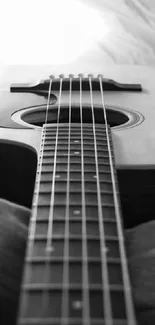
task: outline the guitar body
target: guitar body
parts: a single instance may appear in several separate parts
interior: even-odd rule
[[[141,84],[142,88],[142,92],[132,92],[122,91],[118,92],[114,91],[110,92],[105,91],[105,104],[112,109],[115,108],[127,114],[133,121],[128,124],[112,128],[112,134],[114,143],[115,157],[115,161],[117,168],[122,168],[132,166],[140,168],[145,167],[149,168],[153,166],[155,161],[154,144],[155,137],[154,130],[154,116],[155,112],[154,107],[154,101],[155,97],[154,90],[154,69],[149,67],[137,66],[113,66],[108,68],[101,65],[100,69],[95,69],[94,77],[99,73],[103,73],[104,77],[107,78],[112,79],[118,82],[128,84]],[[11,93],[6,91],[1,93],[0,100],[1,111],[0,109],[0,126],[1,124],[0,135],[1,141],[6,140],[13,141],[30,146],[38,152],[40,146],[41,128],[29,124],[25,125],[18,121],[19,117],[14,117],[15,113],[22,110],[23,114],[28,108],[42,105],[46,106],[47,102],[47,98],[36,94],[24,93]],[[19,74],[13,79],[13,83],[23,84],[19,82],[22,74],[21,80],[24,80],[24,68],[23,71],[23,75],[20,68]],[[85,91],[83,99],[83,105],[90,104],[90,96],[89,91]],[[78,104],[79,100],[79,95],[77,91],[72,93],[72,99],[75,104]],[[100,95],[95,94],[94,105],[102,106]],[[61,104],[66,105],[68,101],[68,94],[65,94],[62,100]],[[30,80],[33,80],[34,86],[36,84],[34,76],[32,78],[32,72],[30,71]],[[52,91],[52,93],[56,95],[58,100],[58,91]],[[70,68],[68,67],[66,74],[70,72]],[[50,67],[52,72],[55,67]],[[42,78],[43,73],[39,74]],[[30,82],[27,86],[31,86]],[[136,114],[132,116],[132,112]],[[27,73],[26,78],[28,79]]]
[[[112,121],[111,130],[111,137],[113,144],[115,166],[121,181],[119,181],[123,189],[128,187],[125,184],[124,175],[128,177],[130,191],[131,193],[131,184],[129,179],[131,174],[133,175],[131,171],[154,170],[155,162],[155,130],[154,126],[155,114],[155,91],[154,80],[155,70],[147,67],[114,66],[108,67],[103,67],[102,62],[96,59],[95,68],[84,60],[82,64],[76,63],[67,67],[59,67],[59,70],[52,66],[46,75],[47,67],[41,73],[37,72],[37,79],[47,79],[49,74],[54,73],[58,76],[62,71],[65,75],[63,79],[68,78],[68,74],[74,72],[77,79],[78,73],[83,71],[85,79],[90,71],[96,77],[98,73],[103,73],[104,77],[125,85],[137,84],[141,85],[142,90],[136,91],[129,91],[126,89],[119,91],[114,90],[110,91],[103,89],[104,101],[109,121]],[[40,91],[33,93],[29,91],[25,92],[15,90],[15,88],[20,88],[24,79],[24,68],[12,81],[19,84],[18,86],[12,85],[12,92],[9,91],[1,92],[0,97],[0,143],[2,160],[6,163],[5,151],[4,146],[8,147],[7,153],[8,169],[12,159],[13,167],[12,171],[18,174],[18,166],[16,166],[16,157],[19,158],[20,164],[24,166],[20,172],[25,181],[26,187],[30,194],[28,199],[23,198],[26,189],[20,187],[21,194],[17,188],[18,196],[13,193],[15,188],[22,184],[22,179],[17,181],[18,186],[13,186],[12,191],[9,195],[6,193],[1,196],[17,203],[23,204],[30,208],[32,203],[33,189],[37,164],[40,158],[40,148],[42,137],[42,126],[44,123],[43,119],[48,100],[48,91],[44,95]],[[53,89],[51,88],[52,97],[49,108],[55,112],[60,107],[66,109],[69,105],[69,89],[62,92],[60,99],[59,89]],[[90,90],[86,87],[82,92],[82,101],[83,113],[86,109],[85,120],[87,119],[87,109],[92,106]],[[103,109],[103,105],[100,91],[96,90],[93,93],[93,105],[99,114],[98,120],[100,120],[100,114]],[[74,122],[76,125],[76,116],[80,103],[80,91],[77,89],[72,91],[72,110],[75,110]],[[35,79],[32,71],[26,71],[26,82],[29,80],[35,84]],[[133,221],[134,217],[128,215],[128,226],[135,225]],[[50,119],[54,129],[57,125],[54,112],[53,123]],[[12,152],[12,157],[9,163],[9,147]],[[23,155],[18,154],[14,157],[14,152],[19,152],[22,150]],[[30,159],[26,152],[31,152],[33,157]],[[62,115],[62,123],[65,127],[65,115],[63,121],[63,113]],[[79,309],[78,300],[75,308]],[[127,214],[132,214],[132,208]],[[20,324],[26,324],[22,319]],[[45,83],[41,81],[36,85]],[[141,216],[138,216],[138,224]],[[133,319],[133,322],[127,324],[135,324]],[[38,117],[37,112],[41,112]],[[123,212],[123,218],[125,209]]]

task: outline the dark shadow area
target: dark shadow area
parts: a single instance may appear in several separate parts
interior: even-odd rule
[[[117,170],[119,186],[122,208],[124,224],[124,228],[131,228],[143,223],[147,222],[151,220],[155,220],[155,169],[123,169]]]
[[[0,144],[0,197],[15,203],[22,205],[26,207],[31,208],[33,194],[37,163],[37,154],[32,150],[25,146],[24,146],[10,142],[4,142]]]
[[[46,107],[42,108],[41,106],[39,109],[32,111],[27,112],[22,115],[22,120],[30,124],[39,126],[43,126],[46,116]],[[48,123],[57,123],[58,119],[60,123],[68,123],[69,119],[69,108],[70,107],[62,105],[60,109],[59,120],[58,117],[58,109],[56,106],[51,109],[48,110]],[[121,112],[107,108],[106,111],[108,124],[112,127],[125,124],[129,121],[129,119],[127,115]],[[80,108],[78,105],[72,105],[71,118],[71,123],[81,123]],[[83,114],[82,112],[83,119],[83,123],[93,123],[92,120],[92,108],[89,106],[83,105]],[[105,123],[103,110],[102,106],[94,109],[94,114],[95,122],[98,124],[103,124]]]
[[[27,226],[29,222],[29,213],[26,213],[18,211],[13,215],[11,205],[5,208],[1,201],[1,221],[0,219],[1,225],[0,246],[1,252],[0,256],[1,260],[0,267],[0,324],[5,325],[9,324],[14,325],[16,324],[16,315],[20,290],[20,286],[24,261],[26,243],[27,231],[22,225],[23,220],[27,219]],[[10,141],[11,142],[6,142],[0,143],[0,198],[2,198],[12,202],[26,207],[31,208],[33,195],[37,162],[37,155],[34,150],[29,149],[28,147],[17,144]]]

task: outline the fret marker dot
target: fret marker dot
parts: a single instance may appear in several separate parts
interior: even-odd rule
[[[80,210],[75,210],[73,211],[74,215],[79,215],[80,214]]]
[[[74,140],[74,143],[79,143],[79,140]]]
[[[60,175],[56,174],[55,177],[56,178],[60,178]]]
[[[77,155],[79,154],[79,151],[75,151],[74,154]]]
[[[107,247],[102,247],[102,251],[107,254],[109,252],[109,248]]]
[[[51,246],[46,248],[47,253],[51,253],[55,251],[55,250],[54,246]]]
[[[97,178],[97,175],[92,176],[95,178]]]
[[[72,304],[73,309],[76,309],[77,310],[82,308],[82,301],[76,300],[78,301],[73,301]]]

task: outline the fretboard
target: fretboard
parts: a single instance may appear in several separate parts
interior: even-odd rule
[[[124,243],[123,230],[121,218],[116,217],[116,210],[114,198],[114,190],[105,125],[96,125],[94,135],[94,129],[91,124],[83,124],[82,130],[80,124],[63,124],[55,125],[45,124],[42,131],[42,136],[33,203],[33,211],[30,224],[20,302],[18,325],[30,325],[34,324],[41,325],[71,324],[100,325],[136,325],[135,320]],[[116,193],[119,202],[117,181],[112,143],[111,132],[109,127],[109,135]]]

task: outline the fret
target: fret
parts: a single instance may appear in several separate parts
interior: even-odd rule
[[[83,238],[82,234],[70,233],[66,235],[64,234],[63,229],[64,228],[61,229],[55,225],[55,230],[56,231],[52,230],[51,242],[54,240],[59,241],[63,240],[78,241],[82,240]],[[113,254],[111,253],[119,254],[119,247],[117,246],[117,242],[118,238],[115,236],[106,236],[105,238],[107,242],[106,241],[104,247],[103,245],[103,249],[109,256],[109,253]],[[47,235],[45,234],[35,234],[36,247],[37,245],[39,246],[41,241],[44,242],[46,241]],[[96,242],[98,242],[98,236],[93,235],[95,234],[89,235],[88,236],[86,232],[87,241],[88,239],[90,243],[96,245]],[[29,236],[29,242],[33,241],[33,237],[31,236]],[[46,252],[46,246],[45,248],[45,254]],[[123,242],[122,238],[121,241]],[[113,253],[112,251],[113,249]]]
[[[51,142],[47,141],[49,142],[43,142],[41,145],[42,148],[44,148],[44,151],[50,150],[54,150],[55,146],[55,141]],[[58,144],[57,149],[59,150],[63,150],[61,149],[67,150],[68,146],[68,142],[58,141]],[[102,141],[103,142],[97,143],[97,149],[98,151],[102,151],[102,150],[107,152],[107,144]],[[87,142],[83,141],[83,146],[85,151],[85,149],[90,150],[94,150],[94,143]],[[81,149],[81,145],[82,144],[78,143],[71,142],[70,145],[71,150],[79,150]]]
[[[104,220],[104,224],[106,235],[112,237],[116,237],[117,235],[117,225],[115,219],[109,219],[105,218]],[[44,228],[48,222],[49,220],[47,216],[47,218],[43,216],[44,217],[38,217],[36,223],[37,228],[38,226],[38,232],[40,227],[40,231],[42,231],[44,230],[41,230],[41,227]],[[93,228],[94,227],[97,227],[98,222],[98,218],[94,219],[87,217],[86,220],[88,225],[91,224]],[[69,221],[75,224],[78,222],[81,222],[82,220],[81,216],[77,216],[71,217],[69,215]],[[53,220],[55,222],[65,222],[65,218],[60,216],[58,217],[60,218],[55,218],[54,216]],[[33,221],[33,219],[31,219],[31,224]]]
[[[41,145],[41,150],[45,145],[45,147],[50,146],[48,147],[54,148],[55,147],[56,139],[57,138],[49,139],[43,138],[40,145]],[[73,139],[71,135],[70,141],[70,145],[72,149],[77,148],[81,149],[81,142],[80,137],[74,137]],[[94,141],[92,141],[92,135],[89,140],[89,137],[83,138],[83,144],[85,149],[86,145],[91,148],[94,149],[94,145],[95,145]],[[101,138],[97,139],[96,137],[96,143],[99,148],[101,147],[101,149],[106,149],[107,147],[107,142],[105,138]],[[60,139],[58,136],[57,141],[57,143],[58,147],[62,148],[64,146],[67,150],[68,148],[68,143],[69,143],[67,139]],[[112,145],[112,140],[110,140],[110,144]],[[112,150],[113,152],[113,147]]]
[[[85,265],[85,261],[82,261],[81,257],[79,256],[75,256],[75,255],[71,257],[70,256],[66,257],[62,256],[55,256],[53,257],[52,255],[36,256],[32,256],[32,254],[27,256],[25,260],[26,265],[28,263],[42,263],[47,262],[45,263],[53,262],[58,263],[56,262],[62,263],[67,261],[68,262],[77,263],[77,262],[81,263],[83,262]],[[111,263],[114,265],[120,265],[120,269],[121,267],[121,260],[118,258],[112,258],[108,257],[107,259],[107,263]],[[87,258],[88,263],[100,263],[101,261],[99,257],[93,257],[95,256]]]
[[[64,289],[62,287],[63,282],[61,277],[61,283],[57,283],[56,281],[58,277],[58,275],[53,282],[53,276],[51,282],[49,278],[49,283],[32,283],[25,285],[24,285],[22,289],[26,292],[31,291],[36,291],[40,292],[42,290],[46,291],[46,293],[53,290],[60,290]],[[73,284],[70,280],[69,284],[67,283],[63,285],[65,290],[83,290],[82,283],[79,283],[81,284],[74,282]],[[97,290],[99,291],[101,288],[101,284],[91,284],[88,286],[84,286],[84,289],[91,290],[92,292],[92,293]],[[123,291],[124,287],[120,285],[112,285],[110,288],[111,292],[112,291],[118,292]],[[76,281],[79,281],[79,277],[75,276],[77,277]],[[60,271],[59,269],[56,269],[55,272]],[[79,267],[76,264],[77,268]],[[74,272],[76,272],[77,273],[75,269]],[[71,267],[70,270],[72,271]],[[53,265],[54,267],[54,264]]]
[[[42,139],[41,143],[45,142],[44,143],[46,144],[47,143],[55,144],[56,136],[57,135],[51,136],[46,135],[42,137]],[[80,134],[78,135],[71,135],[70,139],[71,143],[75,145],[75,147],[78,143],[78,146],[81,142],[81,136]],[[94,141],[92,139],[92,134],[91,136],[87,135],[83,135],[83,143],[86,144],[90,145],[88,144],[94,145]],[[63,144],[65,143],[66,145],[68,142],[68,135],[64,134],[65,135],[58,135],[58,143]],[[105,144],[107,143],[107,139],[105,135],[104,137],[103,135],[101,136],[97,136],[97,144],[103,145],[102,144],[106,145]],[[112,144],[112,140],[110,140],[111,145]]]
[[[105,152],[104,155],[102,151],[102,153],[98,152],[98,160],[101,161],[101,164],[104,160],[106,163],[106,161],[108,162],[109,161],[109,157],[108,152]],[[84,159],[85,160],[92,159],[93,162],[94,160],[94,153],[89,151],[88,154],[85,150],[83,155]],[[47,158],[54,159],[54,155],[53,153],[49,151],[45,152],[45,153],[41,151],[41,156],[44,158],[42,159]],[[68,158],[68,154],[67,151],[61,152],[63,151],[59,152],[61,151],[57,152],[57,156],[58,160],[62,158],[66,159]],[[79,157],[81,160],[81,156],[80,155],[78,156],[74,154],[76,153],[72,152],[70,154],[70,158],[73,159],[77,159],[78,162]]]
[[[43,155],[48,153],[49,151],[50,153],[55,151],[55,145],[51,146],[47,145],[48,146],[44,146],[40,151],[41,154],[43,151]],[[90,155],[94,156],[94,148],[90,146],[86,145],[84,147],[84,155]],[[100,155],[103,159],[105,154],[109,155],[108,154],[108,150],[106,145],[105,148],[100,146],[98,150],[97,150],[99,157]],[[62,146],[58,145],[57,153],[60,154],[64,154],[68,155],[67,152],[67,146],[63,145]],[[70,153],[71,155],[75,155],[77,151],[78,152],[81,153],[81,149],[77,147],[76,148],[74,144],[73,148],[71,145],[71,149]]]
[[[42,141],[41,144],[41,149],[44,148],[45,148],[45,151],[48,148],[52,150],[54,150],[55,146],[55,140],[52,140],[48,141]],[[107,144],[103,138],[101,142],[101,140],[96,141],[97,143],[97,149],[98,151],[104,149],[102,150],[106,151],[107,145]],[[85,150],[87,148],[93,150],[94,148],[94,142],[93,142],[90,140],[85,140],[84,138],[83,142],[83,146]],[[70,144],[71,150],[75,149],[81,149],[81,144],[79,140],[74,140],[73,142],[72,138]],[[58,149],[63,149],[61,148],[67,149],[68,147],[68,142],[64,140],[65,141],[59,140],[58,141]]]
[[[105,229],[107,236],[117,236],[117,224],[115,220],[116,219],[112,219],[104,218],[104,225],[107,230],[107,232]],[[48,220],[49,216],[47,217],[41,217],[41,216],[36,219],[38,220],[33,222],[37,222],[36,223],[36,226],[39,225],[44,227],[45,224],[48,223],[49,219]],[[81,216],[70,216],[69,214],[69,221],[76,224],[76,222],[81,222],[82,220]],[[88,217],[86,218],[87,224],[91,224],[91,225],[96,227],[96,224],[98,224],[98,220],[97,218],[92,219],[91,217]],[[59,218],[55,218],[54,216],[53,220],[59,222],[64,222],[66,218],[59,216]],[[32,223],[33,221],[33,219],[32,218],[31,221]]]
[[[48,203],[45,203],[41,204],[41,203],[37,205],[34,203],[32,204],[32,208],[36,208],[37,206],[37,212],[39,208],[46,208],[44,209],[52,207],[53,209],[54,205],[50,205],[50,203],[46,202]],[[107,207],[109,209],[114,208],[114,204],[113,203],[105,202],[105,200],[102,204],[101,208],[104,212],[104,207],[107,211]],[[95,200],[93,204],[92,201],[91,202],[87,202],[86,209],[88,208],[89,209],[94,209],[94,207],[97,211],[97,202],[96,204]],[[73,213],[75,214],[79,214],[79,210],[78,213],[76,213],[77,210],[77,203],[72,201],[70,204],[72,205],[72,209],[73,208],[75,212]],[[59,207],[62,208],[64,207],[63,201],[62,203],[57,196],[58,200],[58,203],[56,203],[56,207],[59,203]],[[110,218],[112,218],[111,214],[110,216],[109,214]],[[80,206],[80,202],[78,205],[79,206]],[[112,198],[108,199],[108,200],[112,200],[110,199]],[[82,206],[81,207],[82,209]]]
[[[59,262],[60,263],[70,262],[75,263],[79,262],[80,263],[85,263],[84,259],[83,262],[80,256],[67,256],[69,257],[63,256],[56,256],[50,255],[32,256],[32,254],[29,255],[27,255],[25,261],[26,264],[33,263],[55,262],[55,263]],[[120,265],[120,269],[121,267],[121,261],[119,258],[109,257],[107,259],[107,263],[111,263],[115,265]],[[99,257],[96,257],[95,256],[87,258],[88,263],[100,263],[101,261]]]
[[[87,164],[85,162],[84,167],[84,173],[89,172],[96,172],[96,168],[94,164]],[[66,173],[67,169],[67,164],[63,163],[58,163],[57,162],[56,167],[57,172],[61,172],[65,171]],[[79,163],[72,163],[71,161],[70,166],[70,172],[75,171],[80,171],[81,169],[81,164]],[[42,172],[53,172],[53,168],[54,168],[51,164],[47,164],[43,163],[42,166]],[[108,164],[102,164],[104,163],[100,164],[99,165],[99,170],[103,172],[110,172],[110,168]]]
[[[36,283],[38,282],[32,284],[31,281],[29,284],[25,284],[23,287],[24,292],[30,294],[34,292],[38,292],[39,295],[43,290],[47,293],[55,291],[61,291],[63,290],[62,285],[62,275],[61,277],[61,281],[60,283],[54,282],[52,277],[52,281],[51,283],[49,278],[49,284],[48,282],[44,283]],[[72,291],[70,292],[81,291],[82,289],[82,281],[79,285],[79,283],[74,283],[70,282],[72,283],[65,283],[64,286],[67,289]],[[86,286],[85,284],[85,289],[88,289],[92,294],[98,292],[100,292],[102,295],[101,287],[100,283],[96,284],[91,284],[90,286]],[[120,285],[111,285],[110,288],[111,292],[116,294],[121,292],[122,293],[124,289],[124,287]],[[57,275],[55,281],[57,280],[57,277],[59,278],[59,275],[58,277]],[[55,272],[59,270],[60,271],[58,268],[55,271]],[[53,266],[54,268],[54,263]]]
[[[44,318],[44,322],[39,318],[26,318],[26,322],[25,319],[21,319],[19,325],[60,325],[60,319],[52,318]],[[82,319],[76,319],[71,318],[67,320],[63,319],[66,321],[68,321],[67,324],[70,325],[81,325],[82,323]],[[106,325],[106,321],[105,321],[102,319],[96,318],[98,319],[92,319],[90,323],[88,324],[93,325]],[[120,319],[116,320],[113,320],[113,325],[128,325],[127,321],[124,319]]]
[[[94,161],[89,161],[91,162],[84,161],[84,169],[91,168],[91,167],[95,167],[94,165]],[[105,160],[101,161],[98,165],[100,169],[109,167],[109,166],[108,162],[104,162],[104,161]],[[42,167],[47,166],[51,166],[52,168],[52,166],[51,162],[47,160],[42,160],[44,161],[40,164],[37,165],[39,166],[41,165]],[[81,165],[79,161],[74,161],[76,162],[71,162],[70,164],[70,168],[74,168],[74,167],[78,166],[78,168],[82,166]],[[66,168],[67,164],[67,162],[62,162],[61,159],[58,163],[58,160],[56,166],[61,167],[61,166]],[[74,156],[75,158],[75,155]],[[109,168],[108,169],[109,171]]]
[[[94,143],[92,136],[93,132],[91,130],[90,135],[88,130],[87,132],[84,128],[84,124],[83,126],[83,141],[86,140],[90,141]],[[81,128],[80,131],[77,131],[71,130],[70,139],[72,142],[72,139],[81,141]],[[43,133],[42,139],[47,139],[47,142],[49,139],[49,141],[54,139],[55,141],[56,137],[56,132],[54,131],[53,133],[52,131],[48,133]],[[96,129],[96,134],[97,140],[103,141],[101,140],[107,141],[107,137],[103,130],[97,131]],[[61,125],[60,125],[58,137],[58,140],[63,140],[63,139],[67,141],[69,133],[67,132],[63,132],[61,129]],[[112,141],[111,138],[110,141]],[[98,126],[99,128],[99,125]],[[110,132],[109,133],[110,135]]]
[[[51,133],[56,131],[57,125],[58,124],[47,124],[43,126],[45,127],[44,128],[43,133]],[[81,129],[81,125],[78,123],[70,123],[71,131],[75,132],[79,131],[80,134]],[[92,131],[93,133],[92,124],[88,123],[84,123],[83,126],[83,132]],[[60,132],[68,132],[68,123],[64,123],[66,124],[60,124],[59,131]],[[97,132],[102,132],[102,135],[106,130],[106,128],[104,124],[99,124],[97,130]],[[108,129],[108,130],[110,134],[110,126]],[[52,129],[51,127],[52,125]]]
[[[67,184],[65,180],[63,181],[60,179],[56,179],[55,182],[55,192],[66,192],[66,190]],[[41,192],[47,193],[51,191],[52,186],[52,182],[48,181],[43,181],[41,182],[40,183],[40,191],[38,192],[43,193]],[[88,192],[96,192],[97,190],[97,188],[96,181],[91,181],[87,180],[86,182],[85,180],[85,191]],[[81,180],[78,180],[74,181],[70,180],[70,191],[78,192],[81,191]],[[104,182],[100,182],[100,185],[101,191],[112,191],[112,186],[111,181],[106,181]]]
[[[71,128],[70,137],[71,141],[73,139],[77,140],[77,138],[80,142],[81,138],[81,127],[78,131],[76,128]],[[96,130],[96,138],[102,140],[107,140],[107,138],[106,134],[104,130],[100,129],[100,125],[98,123]],[[86,139],[93,141],[92,138],[93,134],[93,130],[89,129],[90,130],[86,129],[88,130],[85,129],[85,125],[83,125],[83,137],[84,141]],[[59,129],[58,140],[61,139],[68,139],[68,131],[65,132],[61,129],[63,124],[59,124]],[[41,138],[51,139],[55,139],[56,137],[56,131],[52,131],[46,132],[43,131],[43,137]],[[109,131],[109,136],[111,133],[111,131]],[[52,127],[53,129],[53,126]],[[111,139],[110,140],[111,142]]]
[[[43,171],[41,174],[41,182],[48,181],[52,180],[52,176],[53,174],[54,173],[50,172]],[[107,172],[101,172],[99,173],[100,181],[109,181],[111,180],[111,176],[110,172],[106,171]],[[70,175],[70,180],[73,181],[80,180],[81,178],[81,171],[76,171],[72,172],[71,170]],[[85,181],[88,181],[96,179],[96,174],[93,172],[92,172],[88,171],[90,172],[85,172]],[[55,178],[59,178],[61,180],[66,180],[67,178],[67,172],[63,172],[57,171],[59,172],[56,172]]]

